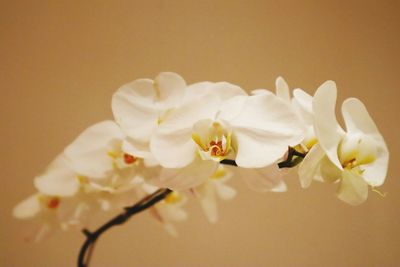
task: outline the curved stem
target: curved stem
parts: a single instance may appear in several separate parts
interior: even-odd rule
[[[125,208],[125,211],[118,215],[113,218],[98,228],[96,231],[92,232],[84,228],[82,232],[86,235],[86,240],[82,246],[78,258],[78,267],[88,267],[89,262],[96,242],[99,237],[105,232],[109,229],[115,226],[120,225],[127,221],[130,217],[154,205],[165,198],[169,194],[173,191],[165,188],[158,190],[152,194],[144,198],[137,203],[130,207]],[[304,158],[306,154],[295,150],[294,148],[290,147],[288,149],[288,154],[286,160],[278,163],[279,168],[288,168],[293,167],[299,163]],[[237,166],[235,160],[228,159],[224,159],[219,163],[226,165]]]
[[[169,194],[172,192],[170,189],[160,189],[152,194],[144,198],[134,205],[130,207],[125,208],[125,211],[111,219],[103,225],[99,227],[96,231],[92,232],[86,229],[83,230],[83,232],[86,236],[86,240],[82,246],[78,258],[78,267],[87,267],[89,263],[94,245],[98,238],[105,232],[109,229],[115,226],[120,225],[127,221],[130,217],[152,206],[165,198]]]

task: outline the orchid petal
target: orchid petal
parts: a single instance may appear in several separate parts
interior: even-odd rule
[[[226,185],[222,183],[218,183],[218,181],[215,185],[216,190],[218,195],[220,199],[225,200],[229,200],[233,199],[236,195],[237,194],[236,190],[231,187]]]
[[[276,83],[276,95],[288,103],[290,103],[290,94],[289,87],[285,80],[281,77],[278,77],[276,80],[275,85]]]
[[[214,83],[210,82],[201,82],[199,83],[193,84],[187,87],[185,91],[186,93],[184,102],[190,102],[209,94],[214,94],[220,101],[225,100],[238,95],[248,95],[243,89],[236,85],[226,82],[218,82]]]
[[[311,125],[313,124],[313,112],[312,107],[313,99],[311,95],[300,89],[295,89],[293,92],[293,97],[292,102],[303,121],[308,124]]]
[[[139,158],[150,159],[148,158],[153,158],[151,151],[150,153],[149,143],[143,143],[133,139],[129,137],[127,137],[122,141],[121,150],[124,152]]]
[[[172,111],[166,119],[159,125],[158,132],[170,132],[177,131],[190,128],[198,121],[204,119],[214,119],[216,115],[221,104],[221,100],[217,95],[213,94],[207,94],[200,97],[192,102],[187,103],[181,107],[176,109]]]
[[[35,178],[34,183],[36,188],[42,193],[46,195],[53,195],[62,196],[66,197],[75,195],[78,191],[80,187],[80,185],[75,172],[66,166],[62,168],[56,168],[46,171],[46,173]]]
[[[300,164],[298,170],[298,174],[300,181],[301,187],[304,188],[308,188],[311,184],[312,181],[317,174],[318,169],[321,161],[325,154],[321,147],[320,148],[319,144],[315,144],[310,150],[307,154],[306,156]]]
[[[319,171],[314,178],[319,181],[332,183],[336,182],[341,178],[343,170],[341,170],[325,155],[320,161]]]
[[[256,89],[251,91],[251,95],[263,94],[266,93],[270,92],[269,90],[265,89]]]
[[[246,169],[248,168],[240,168],[240,173],[247,186],[254,191],[263,192],[271,191],[282,184],[282,174],[277,165],[274,164],[263,168]]]
[[[162,168],[160,176],[157,186],[161,187],[165,187],[180,191],[195,187],[201,184],[213,174],[217,168],[218,163],[214,161],[210,160],[202,160],[197,156],[195,160],[189,165],[185,167],[177,169],[167,168]]]
[[[287,187],[286,183],[282,180],[281,180],[278,185],[277,185],[270,190],[271,192],[280,193],[287,192]]]
[[[233,129],[233,136],[236,141],[237,149],[236,163],[241,167],[250,168],[261,168],[272,164],[282,157],[287,150],[287,146],[294,146],[300,143],[303,138],[304,128],[298,117],[293,111],[290,105],[271,93],[266,93],[245,97],[240,96],[230,100],[233,101],[239,100],[238,105],[231,108],[224,107],[221,111],[219,116],[221,120],[227,120]],[[241,112],[231,110],[235,108]],[[231,116],[234,112],[235,116]]]
[[[37,215],[41,210],[41,208],[40,203],[38,198],[38,194],[35,194],[31,196],[24,200],[14,207],[13,211],[13,215],[15,218],[22,219],[28,219],[33,217]]]
[[[186,88],[186,83],[184,79],[176,73],[168,72],[161,72],[155,79],[155,86],[157,98],[158,102],[157,103],[160,109],[166,109],[174,107],[180,102],[184,93],[184,89]]]
[[[155,105],[154,99],[156,96],[152,80],[146,79],[140,79],[122,86],[114,94],[112,98],[112,109],[115,120],[121,127],[124,133],[137,141],[148,142],[152,132],[156,128],[159,115],[159,112]]]
[[[111,158],[108,154],[111,151],[115,150],[116,142],[118,143],[123,137],[119,127],[114,121],[103,121],[91,126],[84,131],[64,150],[65,155],[72,169],[78,174],[94,178],[101,178],[107,175],[111,171],[113,170],[113,162]]]
[[[242,95],[247,95],[247,94],[243,89],[236,85],[226,82],[216,82],[210,89],[210,93],[216,94],[223,100],[229,99],[235,96]]]
[[[188,217],[186,212],[181,208],[175,204],[164,204],[162,208],[159,209],[159,211],[162,217],[168,221],[173,221],[177,222],[186,220],[187,218]]]
[[[195,159],[197,148],[196,144],[192,141],[192,130],[188,128],[177,131],[164,133],[160,131],[155,134],[150,144],[151,151],[156,159],[163,167],[168,168],[181,168],[186,166],[190,164]]]
[[[198,187],[195,192],[199,194],[200,204],[208,220],[212,223],[216,223],[218,219],[217,201],[216,196],[215,188],[211,182],[206,182]]]
[[[342,180],[339,188],[337,192],[337,195],[339,199],[349,204],[354,206],[358,205],[362,203],[367,200],[368,194],[368,184],[364,181],[363,177],[353,172],[348,170],[344,170],[342,174]]]
[[[314,96],[313,102],[314,122],[314,129],[318,140],[322,148],[325,152],[330,160],[340,169],[343,169],[339,160],[338,155],[338,147],[344,133],[343,129],[341,128],[336,119],[335,112],[336,94],[336,84],[332,81],[327,81],[319,87]]]

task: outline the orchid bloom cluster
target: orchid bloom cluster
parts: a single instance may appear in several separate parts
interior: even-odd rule
[[[312,96],[300,89],[294,89],[292,95],[284,78],[277,78],[275,93],[265,89],[254,90],[249,94],[237,85],[225,82],[200,82],[189,85],[176,73],[162,72],[154,79],[139,79],[124,85],[115,92],[112,98],[112,108],[114,119],[97,123],[84,130],[34,181],[37,192],[16,206],[14,210],[14,216],[21,219],[34,219],[40,224],[34,239],[38,240],[54,229],[82,228],[102,212],[109,210],[118,210],[161,188],[168,188],[174,191],[165,198],[149,209],[150,214],[161,223],[170,234],[177,235],[173,223],[185,220],[188,216],[183,206],[191,196],[197,199],[210,223],[218,220],[217,201],[234,199],[237,191],[226,183],[237,173],[251,189],[262,192],[283,192],[287,189],[284,181],[285,167],[296,167],[301,187],[306,188],[314,181],[337,184],[337,197],[350,205],[359,205],[367,199],[369,187],[373,189],[383,184],[387,173],[389,152],[383,138],[361,101],[355,98],[349,98],[341,105],[346,131],[339,124],[335,117],[336,85],[331,81],[324,82]],[[228,161],[235,164],[229,167],[223,163]]]

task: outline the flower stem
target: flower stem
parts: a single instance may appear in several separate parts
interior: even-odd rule
[[[306,153],[303,153],[298,151],[292,147],[288,147],[287,158],[283,161],[278,163],[278,167],[281,168],[290,168],[294,167],[300,163],[306,155]],[[225,159],[219,162],[221,163],[221,164],[233,166],[238,166],[235,160],[229,159]]]
[[[92,252],[95,244],[98,238],[105,232],[109,229],[115,226],[120,225],[126,222],[129,218],[138,213],[149,208],[165,198],[173,191],[165,188],[158,190],[152,194],[144,198],[137,203],[132,206],[125,208],[124,212],[116,216],[98,228],[96,231],[92,232],[86,229],[81,230],[86,236],[86,240],[82,246],[78,258],[78,267],[88,267],[89,262],[91,258]]]

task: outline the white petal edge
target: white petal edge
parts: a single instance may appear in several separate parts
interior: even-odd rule
[[[294,105],[303,121],[308,125],[312,125],[313,123],[313,113],[312,106],[313,98],[309,94],[304,91],[300,89],[296,89],[293,91],[293,95],[292,104]]]
[[[335,110],[337,94],[336,84],[332,81],[325,81],[317,90],[314,96],[313,101],[314,123],[314,128],[318,141],[330,160],[340,169],[343,169],[338,157],[338,146],[344,134],[343,130],[340,126],[336,119]]]
[[[275,84],[276,86],[276,95],[288,103],[290,103],[290,94],[289,87],[287,83],[283,78],[279,76],[276,80]]]

